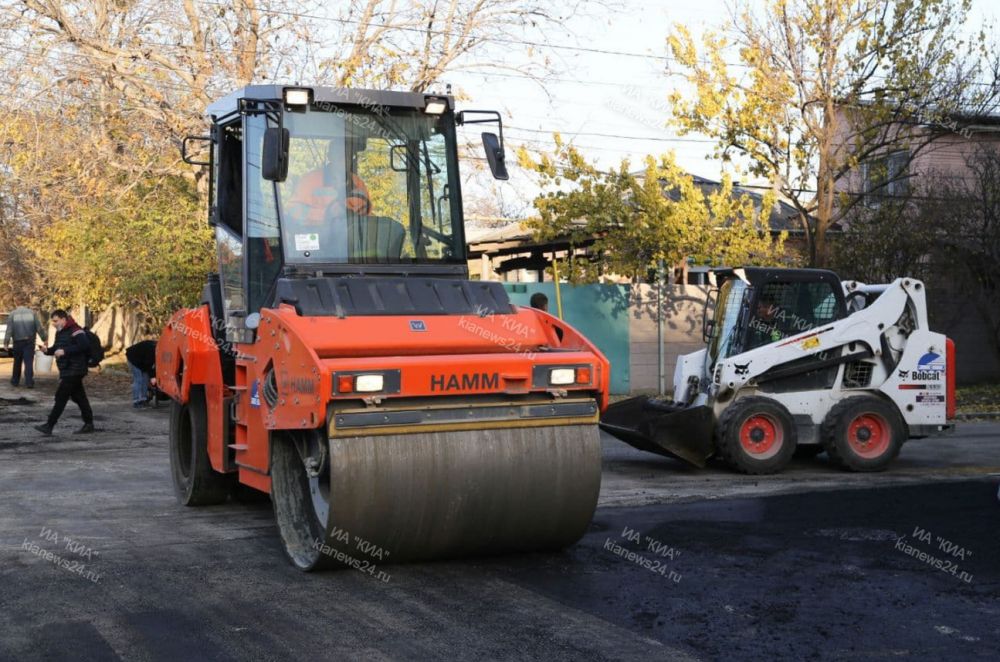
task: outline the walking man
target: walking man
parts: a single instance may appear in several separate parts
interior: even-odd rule
[[[93,413],[83,386],[83,381],[87,374],[90,345],[85,331],[62,309],[52,311],[51,319],[57,330],[54,344],[44,351],[56,358],[60,379],[55,395],[55,402],[46,423],[34,427],[37,431],[50,436],[69,399],[79,406],[84,425],[73,434],[86,434],[94,432]]]
[[[156,384],[155,377],[156,341],[147,340],[138,342],[126,349],[126,357],[132,373],[132,393],[133,407],[137,409],[146,407],[149,399],[149,383]]]
[[[19,306],[10,313],[3,343],[5,348],[9,348],[13,340],[13,356],[14,360],[11,383],[15,388],[19,385],[23,364],[25,383],[26,388],[34,388],[34,341],[36,334],[43,343],[47,342],[47,328],[41,324],[35,312],[25,306]]]

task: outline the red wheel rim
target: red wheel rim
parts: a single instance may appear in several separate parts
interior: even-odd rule
[[[767,459],[777,454],[782,448],[784,441],[784,431],[782,426],[776,418],[768,414],[754,414],[746,419],[740,427],[740,443],[743,450],[755,459]]]
[[[877,458],[886,452],[890,445],[891,437],[891,430],[887,420],[882,415],[874,413],[864,413],[854,418],[847,427],[847,440],[853,452],[863,458],[870,459]]]

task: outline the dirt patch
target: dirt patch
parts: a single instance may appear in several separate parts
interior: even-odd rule
[[[99,372],[95,370],[91,370],[84,383],[88,393],[97,399],[116,399],[120,398],[129,399],[131,395],[131,374],[124,365],[116,365],[104,368]]]
[[[0,397],[0,407],[15,405],[30,405],[34,404],[34,401],[23,397],[15,398],[10,398]]]
[[[105,363],[98,369],[91,369],[84,383],[88,396],[94,400],[116,400],[129,401],[131,397],[131,374],[126,363],[118,362]],[[24,396],[17,398],[12,394],[25,391],[12,391],[7,382],[11,377],[12,362],[8,359],[0,361],[0,387],[5,391],[4,396],[0,396],[0,407],[7,405],[34,405],[40,403],[51,404],[50,399],[58,383],[58,371],[35,373],[35,389],[29,399]]]

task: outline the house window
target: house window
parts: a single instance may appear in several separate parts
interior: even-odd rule
[[[910,159],[910,154],[907,149],[869,160],[861,164],[861,172],[865,207],[878,208],[886,197],[905,197],[909,192],[909,176],[907,172]]]

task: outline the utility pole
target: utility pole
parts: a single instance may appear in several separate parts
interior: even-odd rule
[[[666,388],[665,361],[665,354],[663,342],[663,292],[665,276],[665,265],[664,260],[660,259],[657,265],[657,286],[656,290],[657,312],[657,338],[658,372],[658,394],[664,397]]]

